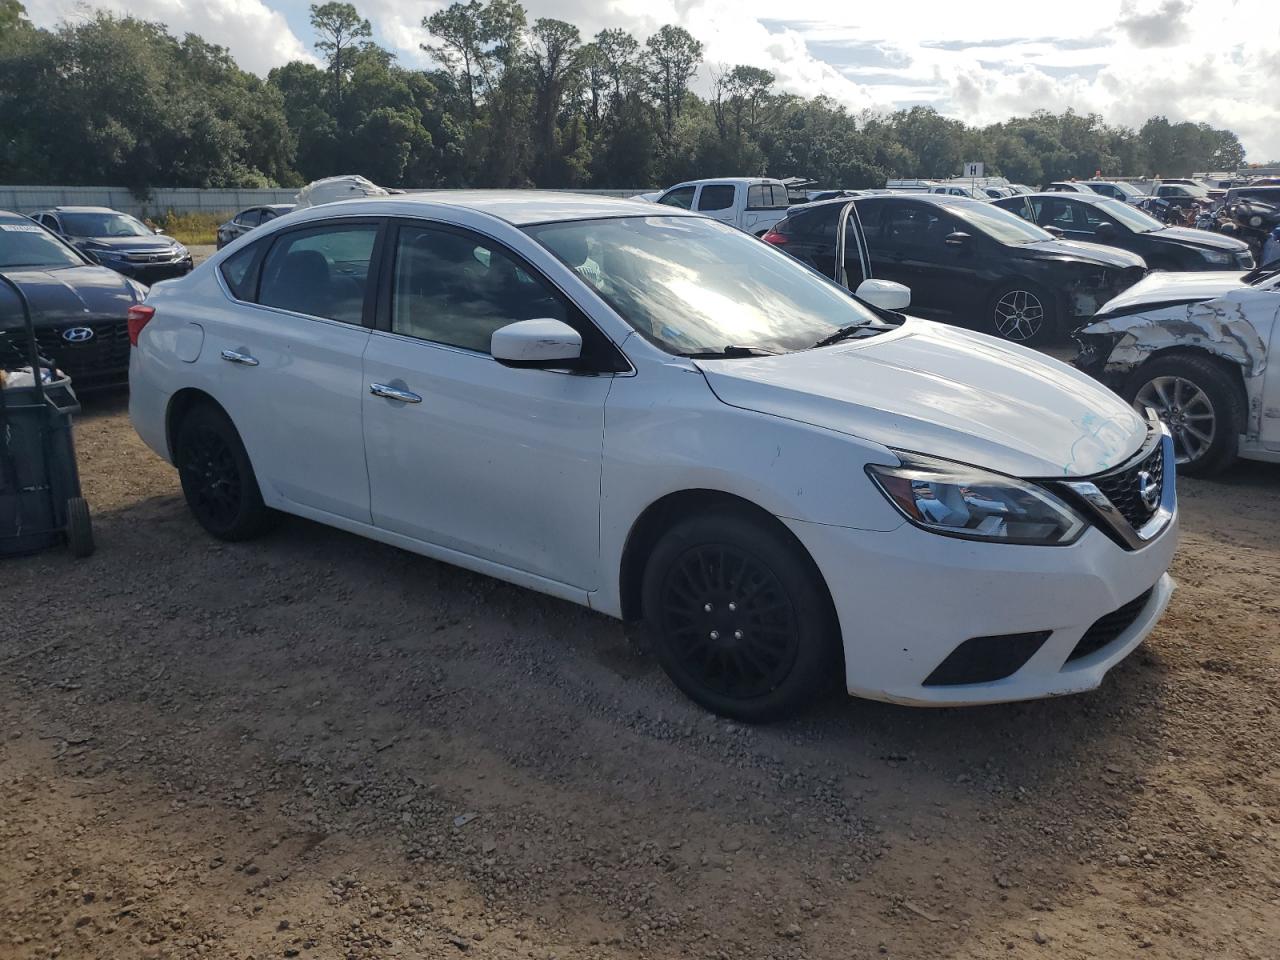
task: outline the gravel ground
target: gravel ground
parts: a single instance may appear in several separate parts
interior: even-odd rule
[[[836,698],[795,722],[749,729],[712,718],[684,700],[614,622],[567,604],[297,519],[265,539],[235,546],[212,542],[187,515],[173,471],[144,448],[129,428],[123,395],[92,398],[76,427],[85,489],[95,513],[99,552],[79,563],[57,550],[4,564],[0,629],[0,958],[308,957],[695,958],[1044,957],[1275,958],[1280,937],[1280,468],[1243,464],[1221,482],[1182,481],[1184,540],[1174,567],[1181,589],[1154,636],[1092,695],[1020,705],[931,712]]]

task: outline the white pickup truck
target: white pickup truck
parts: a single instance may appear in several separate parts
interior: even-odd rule
[[[680,183],[666,190],[653,202],[685,209],[690,209],[709,217],[724,222],[756,236],[762,236],[776,223],[783,219],[790,204],[786,185],[780,180],[765,178],[717,178]]]

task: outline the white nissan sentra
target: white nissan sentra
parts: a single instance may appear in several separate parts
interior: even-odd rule
[[[1091,378],[1020,346],[886,310],[907,305],[906,288],[869,280],[856,297],[770,245],[696,214],[629,201],[533,192],[456,192],[345,201],[293,213],[236,241],[184,278],[158,284],[131,314],[131,419],[145,443],[176,466],[191,512],[212,536],[242,541],[263,531],[277,510],[298,515],[644,624],[668,676],[692,699],[718,713],[752,722],[781,716],[814,701],[840,676],[849,694],[908,704],[980,704],[1090,690],[1151,631],[1170,599],[1177,523],[1172,445],[1160,421],[1143,417]]]

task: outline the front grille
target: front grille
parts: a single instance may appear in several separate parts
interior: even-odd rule
[[[120,379],[128,367],[130,346],[126,321],[122,319],[78,324],[65,323],[58,326],[37,329],[37,343],[41,355],[51,359],[61,369],[71,377],[74,385],[79,381],[86,383],[108,379]],[[63,334],[67,329],[90,328],[95,335],[90,339],[78,342],[64,340]]]
[[[1134,529],[1138,530],[1152,518],[1159,508],[1159,504],[1149,508],[1142,498],[1139,477],[1143,472],[1147,473],[1158,489],[1162,489],[1164,468],[1162,444],[1156,444],[1151,453],[1139,462],[1130,464],[1118,470],[1093,479],[1094,483]]]
[[[1114,611],[1101,617],[1086,631],[1069,656],[1067,662],[1079,659],[1098,651],[1112,642],[1132,625],[1145,608],[1154,590],[1154,586],[1138,597]]]

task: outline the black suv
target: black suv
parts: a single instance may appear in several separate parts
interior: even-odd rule
[[[20,287],[30,304],[40,354],[72,377],[76,392],[127,383],[130,344],[126,318],[129,307],[142,302],[147,292],[146,287],[109,269],[92,263],[80,252],[28,218],[0,210],[0,270]],[[14,332],[21,314],[18,299],[8,288],[0,285],[0,366],[23,366],[26,362],[25,338],[19,343]]]
[[[33,219],[70,243],[97,263],[149,285],[160,280],[181,276],[192,271],[193,261],[190,252],[179,242],[154,230],[134,217],[105,207],[60,206],[34,214]]]
[[[1110,247],[1061,239],[988,202],[946,195],[870,195],[853,200],[835,200],[796,208],[764,238],[854,291],[863,279],[874,278],[898,282],[912,288],[912,313],[979,328],[1017,342],[1041,342],[1066,332],[1147,273],[1142,257]]]
[[[1167,226],[1148,214],[1127,203],[1098,196],[1056,193],[1044,193],[996,200],[994,204],[1046,229],[1053,228],[1069,239],[1094,242],[1120,248],[1142,256],[1151,269],[1177,271],[1253,269],[1255,263],[1248,245],[1241,240],[1205,230]]]

